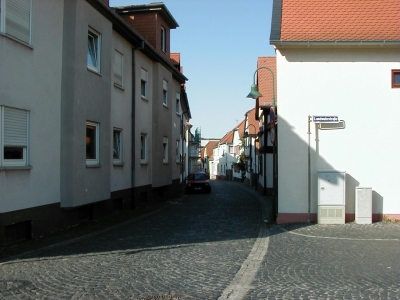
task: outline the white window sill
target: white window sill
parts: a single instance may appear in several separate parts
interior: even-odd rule
[[[27,47],[33,50],[33,46],[32,45],[11,36],[2,32],[0,32],[0,36],[3,36],[10,39]]]
[[[145,96],[141,95],[141,99],[148,102],[150,100]]]
[[[101,77],[102,77],[102,75],[98,70],[91,68],[93,67],[87,66],[87,70]]]
[[[124,163],[122,162],[113,162],[113,166],[116,167],[120,167],[124,166]]]
[[[88,165],[87,163],[86,168],[101,168],[101,164],[90,164]]]
[[[18,170],[29,170],[33,168],[33,167],[29,165],[30,166],[4,166],[0,167],[0,171]]]
[[[118,84],[114,83],[114,87],[115,87],[123,91],[125,90],[124,87],[123,87]]]
[[[139,165],[147,166],[148,164],[148,162],[147,161],[143,161],[139,163],[141,164]]]

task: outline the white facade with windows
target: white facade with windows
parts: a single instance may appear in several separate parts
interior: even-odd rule
[[[317,182],[317,172],[323,170],[346,170],[346,213],[348,222],[355,216],[355,186],[365,186],[372,187],[373,216],[376,221],[380,215],[400,219],[399,187],[392,180],[400,177],[400,158],[399,154],[400,144],[400,123],[397,115],[400,110],[400,88],[392,88],[392,69],[400,69],[400,65],[398,47],[379,45],[374,48],[364,47],[337,47],[323,48],[313,47],[305,49],[282,49],[277,51],[277,63],[279,106],[279,129],[278,133],[279,149],[278,157],[279,175],[279,194],[278,222],[297,221],[307,221],[308,207],[308,143],[307,126],[308,116],[336,116],[346,124],[345,129],[329,130],[318,130],[318,123],[311,123],[310,147],[311,151],[311,218],[316,221],[318,195]]]
[[[183,125],[189,120],[190,112],[183,86],[186,78],[173,63],[169,62],[151,47],[111,9],[107,8],[101,0],[57,0],[53,1],[37,0],[0,0],[0,67],[2,75],[0,86],[0,245],[74,225],[82,221],[99,217],[121,209],[130,209],[157,200],[179,196],[181,176],[184,172],[181,156],[188,152],[185,148]],[[13,224],[24,224],[28,237],[14,237]],[[167,101],[175,98],[180,100],[175,106]],[[155,6],[165,6],[156,2]]]

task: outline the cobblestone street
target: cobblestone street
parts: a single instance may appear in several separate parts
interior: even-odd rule
[[[177,199],[150,214],[124,222],[107,230],[73,239],[70,235],[64,243],[4,259],[0,264],[0,299],[7,299],[330,299],[399,299],[400,225],[378,223],[371,225],[359,225],[355,224],[335,225],[298,224],[268,227],[264,221],[267,215],[268,203],[252,189],[240,183],[225,181],[212,181],[212,194],[193,194]]]

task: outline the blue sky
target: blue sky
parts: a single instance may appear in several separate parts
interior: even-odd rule
[[[166,6],[179,25],[179,27],[171,31],[171,52],[181,52],[181,64],[185,76],[189,79],[186,88],[192,117],[191,121],[193,134],[196,128],[201,128],[202,138],[221,138],[243,120],[245,112],[255,107],[255,100],[246,98],[253,80],[253,75],[257,67],[257,57],[262,56],[275,56],[275,51],[269,43],[272,9],[272,0],[163,0]],[[156,1],[120,0],[110,0],[110,6],[116,6],[146,4]]]

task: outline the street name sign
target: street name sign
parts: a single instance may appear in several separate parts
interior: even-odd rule
[[[338,123],[339,121],[339,120],[338,116],[313,116],[313,122],[316,123]]]

